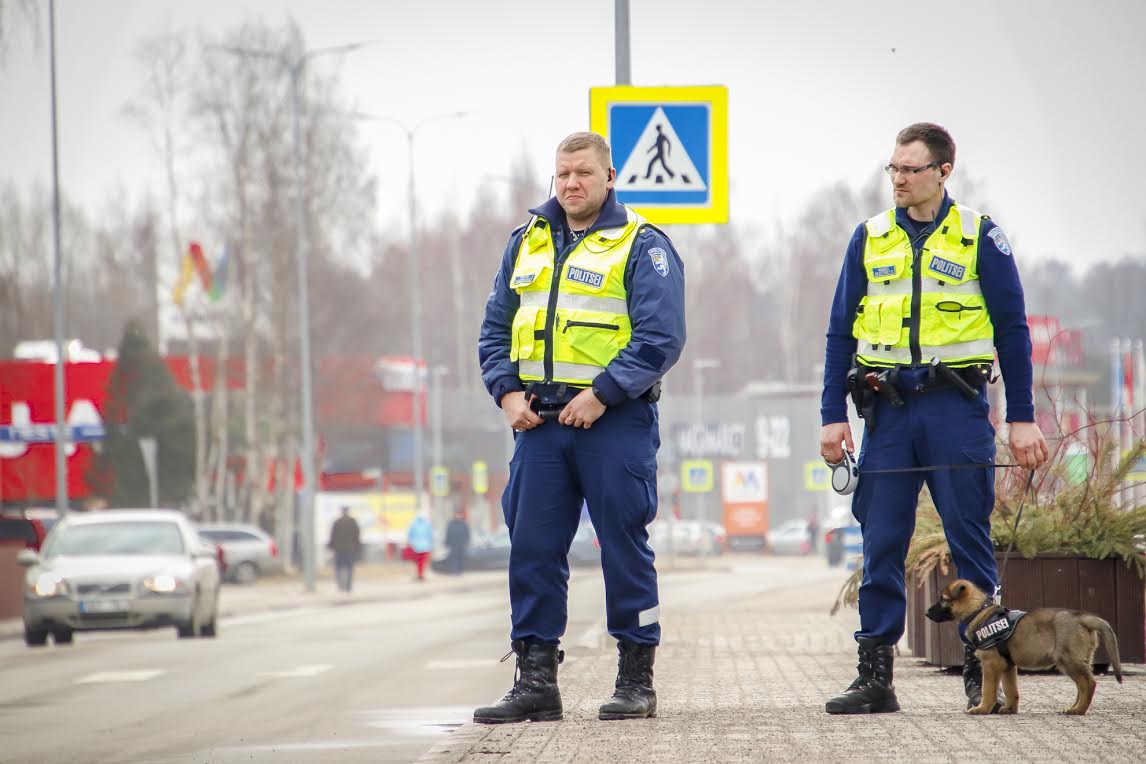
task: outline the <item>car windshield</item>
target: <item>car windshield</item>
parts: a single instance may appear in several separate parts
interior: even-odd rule
[[[134,555],[168,555],[183,554],[184,548],[181,534],[177,523],[161,521],[125,521],[91,524],[84,524],[58,528],[50,537],[43,552],[45,557],[64,556]]]

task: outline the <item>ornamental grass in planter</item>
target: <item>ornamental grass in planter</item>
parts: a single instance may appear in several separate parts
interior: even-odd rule
[[[1070,434],[1050,442],[1051,456],[1028,488],[1029,472],[1018,468],[996,469],[996,498],[991,524],[1008,606],[1024,609],[1053,605],[1092,610],[1111,622],[1123,642],[1127,636],[1132,643],[1122,645],[1123,660],[1142,661],[1143,580],[1146,576],[1146,504],[1134,504],[1126,479],[1133,466],[1146,452],[1146,440],[1135,443],[1115,464],[1111,441],[1093,438],[1089,432]],[[940,518],[925,487],[920,496],[914,532],[906,560],[906,576],[909,583],[908,637],[915,654],[928,653],[930,661],[948,666],[948,660],[930,660],[940,640],[924,640],[911,631],[938,626],[922,619],[919,607],[924,586],[928,597],[935,597],[939,586],[955,574]],[[862,577],[862,565],[845,582],[832,609],[833,615],[842,606],[856,606]],[[1038,557],[1058,560],[1055,572],[1021,571],[1022,561]],[[1126,570],[1095,575],[1094,563],[1080,565],[1072,561],[1107,560]],[[1101,591],[1116,585],[1122,590],[1116,595],[1120,606],[1097,604],[1108,593]],[[1014,462],[1006,445],[999,444],[999,462]],[[1053,575],[1076,575],[1075,570],[1086,579],[1060,583]],[[1130,620],[1120,629],[1111,618],[1120,613]],[[1048,579],[1039,586],[1028,586],[1032,576]],[[1046,603],[1038,590],[1053,589]],[[1014,549],[1004,563],[1004,553],[1014,541]],[[943,653],[953,656],[956,651],[948,644]],[[1021,503],[1021,521],[1015,525]],[[1114,592],[1107,599],[1113,604]]]

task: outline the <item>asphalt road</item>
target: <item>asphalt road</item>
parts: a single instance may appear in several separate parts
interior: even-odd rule
[[[180,762],[347,761],[402,762],[415,760],[452,729],[471,718],[473,707],[496,700],[512,683],[513,661],[498,662],[507,649],[509,604],[503,585],[492,585],[465,592],[439,592],[419,600],[358,602],[255,613],[221,619],[218,639],[177,640],[173,629],[139,633],[76,634],[75,645],[31,650],[18,641],[0,642],[0,762]],[[824,567],[822,560],[789,561],[750,558],[699,570],[661,572],[662,606],[667,610],[726,600],[732,606],[738,597],[782,585],[842,574]],[[614,648],[603,627],[603,591],[599,570],[574,569],[571,585],[569,626],[564,644],[568,660]],[[611,688],[602,686],[602,700]]]

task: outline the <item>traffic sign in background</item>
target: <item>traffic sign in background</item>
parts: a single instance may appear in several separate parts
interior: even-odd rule
[[[646,87],[618,86],[590,89],[590,129],[606,137],[613,151],[613,164],[618,170],[615,186],[618,200],[632,207],[652,223],[724,223],[728,221],[727,89],[723,86],[677,87]]]
[[[709,460],[686,460],[681,462],[682,480],[682,488],[684,493],[708,493],[713,491],[714,485],[714,474],[713,463]]]

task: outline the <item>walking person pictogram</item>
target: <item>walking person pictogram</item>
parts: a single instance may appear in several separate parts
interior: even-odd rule
[[[668,137],[664,134],[662,125],[656,125],[657,136],[654,145],[648,149],[647,153],[655,151],[655,155],[650,161],[644,179],[648,179],[651,175],[655,164],[659,161],[662,167],[671,179],[676,176],[666,163],[666,159],[671,152],[671,142]],[[657,181],[660,182],[659,176]]]

